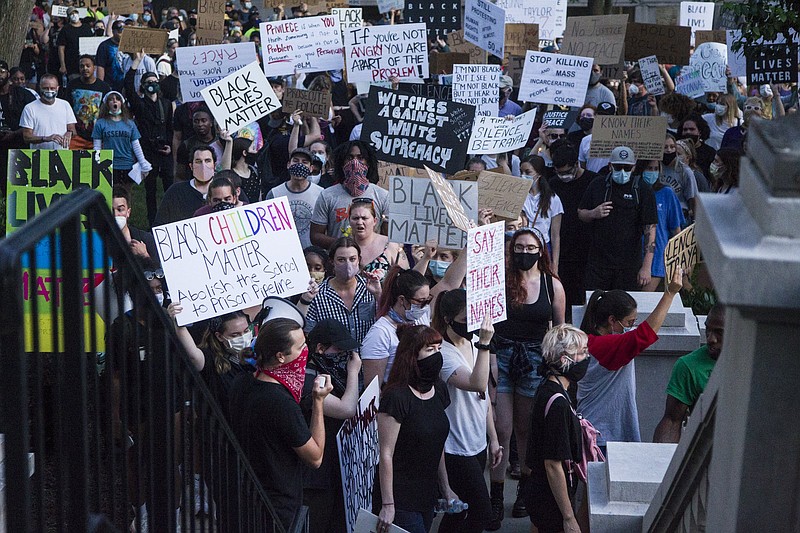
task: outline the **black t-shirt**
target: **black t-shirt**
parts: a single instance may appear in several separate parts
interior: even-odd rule
[[[226,419],[230,420],[229,410],[228,412],[230,392],[232,385],[237,377],[243,374],[250,374],[255,371],[255,368],[245,362],[244,366],[237,361],[233,357],[229,358],[231,365],[230,369],[225,374],[220,374],[216,369],[214,357],[209,348],[203,348],[202,350],[205,360],[204,367],[200,373],[206,383],[220,406]]]
[[[171,102],[175,102],[178,98],[178,94],[180,83],[178,77],[171,75],[165,78],[161,79],[160,84],[162,96]]]
[[[0,94],[0,130],[13,129],[9,115],[11,99],[11,94],[10,92],[7,94]]]
[[[289,154],[289,145],[290,135],[283,135],[278,130],[269,137],[269,158],[273,174],[276,179],[275,186],[289,180],[287,165],[290,159]],[[298,138],[298,146],[303,147],[305,143],[305,136],[300,134]]]
[[[154,238],[150,232],[139,229],[129,225],[128,227],[130,232],[131,238],[144,243],[151,260],[155,262],[160,262]]]
[[[153,227],[190,218],[194,216],[194,212],[205,204],[205,199],[201,193],[191,185],[191,180],[184,182],[178,182],[169,187],[165,193],[159,206],[153,225]]]
[[[84,37],[92,37],[94,34],[92,27],[86,24],[82,24],[77,28],[68,23],[60,32],[58,36],[57,46],[65,46],[65,65],[67,69],[67,74],[70,75],[79,73],[79,59],[80,55],[79,38]]]
[[[559,262],[576,262],[585,263],[590,243],[589,226],[578,218],[578,209],[581,200],[586,190],[597,174],[591,171],[584,170],[582,176],[570,182],[564,182],[556,176],[549,181],[552,190],[561,200],[564,211],[561,222],[560,237],[561,246]]]
[[[706,176],[710,175],[709,170],[710,165],[713,161],[716,155],[716,151],[710,146],[704,143],[703,143],[698,147],[696,147],[697,156],[696,161],[697,165],[703,173]]]
[[[580,209],[591,210],[606,201],[612,201],[612,210],[607,217],[593,220],[590,224],[592,240],[589,250],[589,262],[603,267],[623,269],[640,268],[642,263],[642,226],[658,223],[658,218],[655,197],[651,187],[640,178],[634,177],[627,183],[623,185],[614,184],[611,178],[597,177],[589,185],[580,203]],[[637,182],[638,198],[634,187]]]
[[[242,373],[231,384],[229,409],[231,426],[284,527],[288,528],[302,503],[303,492],[302,477],[302,461],[293,448],[304,446],[312,436],[299,406],[289,391],[281,384],[259,381],[251,373]],[[270,523],[264,530],[271,530]]]
[[[541,272],[540,277],[540,289],[539,296],[535,302],[518,306],[507,303],[507,320],[496,324],[495,330],[497,334],[506,339],[521,342],[542,341],[552,318],[552,299],[547,290],[553,286],[553,279]]]
[[[445,441],[449,432],[449,421],[444,410],[451,402],[446,384],[439,379],[435,385],[435,393],[429,400],[420,400],[408,387],[394,388],[383,394],[380,400],[379,412],[389,414],[401,424],[395,447],[393,458],[393,484],[395,508],[407,511],[427,512],[431,510],[437,497],[437,471]]]

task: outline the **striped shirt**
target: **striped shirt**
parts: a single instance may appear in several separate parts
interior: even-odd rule
[[[373,295],[367,289],[366,282],[359,274],[356,278],[357,283],[352,308],[348,309],[339,295],[330,284],[330,279],[325,279],[320,286],[319,291],[312,301],[307,310],[305,328],[306,333],[310,332],[319,321],[331,318],[335,319],[347,327],[354,339],[361,343],[376,319],[376,302]]]

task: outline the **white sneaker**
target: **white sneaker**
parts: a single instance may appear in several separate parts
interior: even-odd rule
[[[176,510],[176,533],[181,533],[181,509],[179,508],[177,509]]]
[[[142,504],[135,513],[139,516],[134,516],[134,518],[130,525],[129,529],[130,533],[148,533],[148,514],[146,504]],[[139,526],[137,530],[137,528],[137,517]]]
[[[195,491],[194,512],[196,515],[202,512],[208,515],[209,511],[209,492],[207,487],[201,479],[200,474],[194,474],[194,493]],[[201,483],[203,487],[203,493],[201,499]]]

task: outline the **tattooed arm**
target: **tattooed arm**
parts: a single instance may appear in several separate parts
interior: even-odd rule
[[[654,259],[655,243],[655,236],[656,224],[643,225],[643,259],[642,266],[638,274],[638,282],[641,287],[645,287],[650,283],[652,264]]]

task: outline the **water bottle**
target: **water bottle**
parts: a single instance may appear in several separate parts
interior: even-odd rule
[[[468,504],[458,499],[453,499],[449,500],[445,499],[438,499],[437,504],[435,508],[435,513],[457,514],[463,512],[469,508]]]

